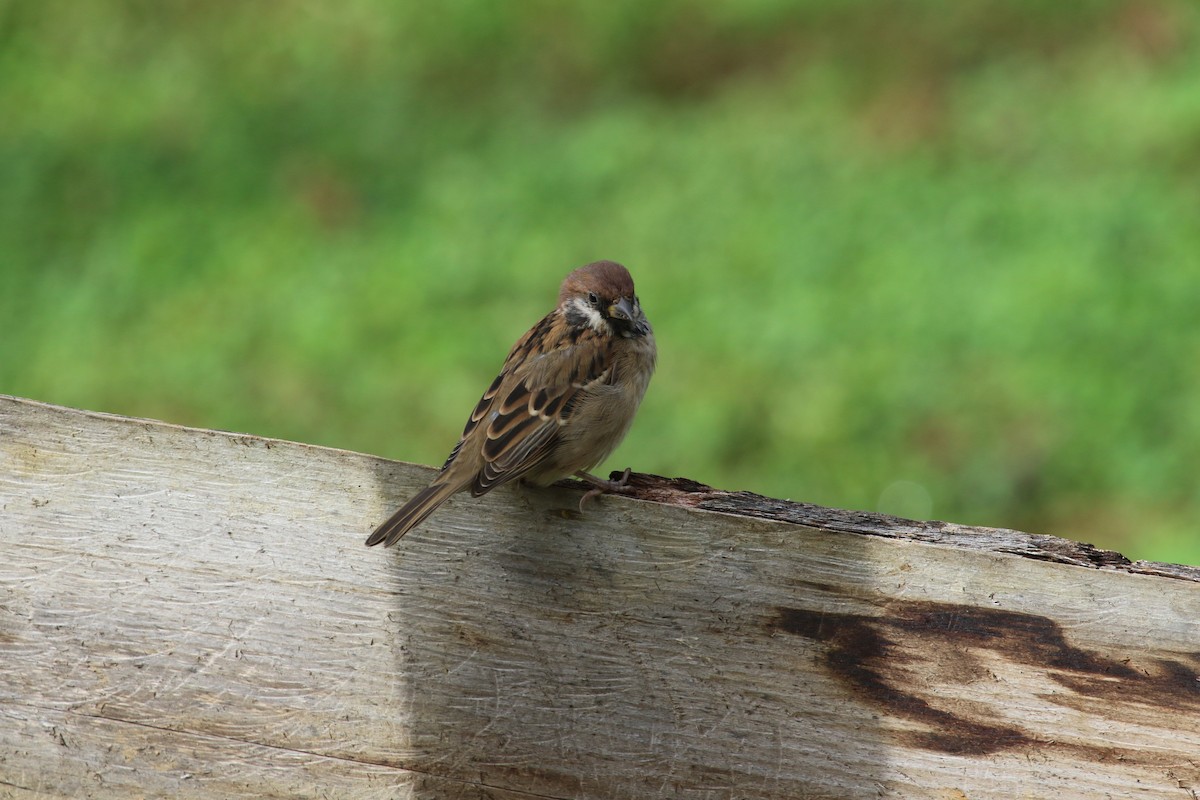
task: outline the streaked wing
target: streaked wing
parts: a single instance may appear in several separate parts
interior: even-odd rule
[[[606,341],[589,329],[565,331],[558,339],[551,334],[557,321],[551,313],[519,340],[510,353],[501,372],[476,406],[450,459],[454,459],[464,447],[480,447],[482,465],[470,486],[472,495],[479,496],[502,484],[518,478],[539,466],[552,453],[562,428],[572,416],[578,399],[590,387],[610,380],[611,353]]]

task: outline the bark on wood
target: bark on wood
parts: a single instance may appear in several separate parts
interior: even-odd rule
[[[635,476],[636,498],[605,497],[580,515],[577,488],[503,489],[479,500],[458,496],[391,552],[361,546],[372,526],[429,479],[432,470],[336,450],[77,411],[0,397],[0,797],[69,797],[808,798],[1196,798],[1200,787],[1200,577],[1195,568],[1138,563],[1054,537],[889,518],[719,491],[687,481]]]

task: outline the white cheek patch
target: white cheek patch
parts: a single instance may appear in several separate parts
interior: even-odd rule
[[[598,310],[581,298],[578,298],[573,301],[574,306],[587,321],[589,326],[598,333],[611,335],[612,330],[607,320],[605,320]]]

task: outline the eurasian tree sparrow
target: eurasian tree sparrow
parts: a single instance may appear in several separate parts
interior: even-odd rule
[[[620,491],[630,472],[620,481],[606,481],[587,473],[611,453],[628,431],[657,363],[653,331],[642,310],[630,275],[624,266],[611,261],[597,261],[574,270],[562,281],[557,307],[520,338],[509,353],[501,371],[475,407],[460,438],[436,478],[372,533],[365,544],[390,546],[425,519],[452,495],[467,489],[476,497],[518,478],[542,487],[567,476],[578,476],[594,486],[580,502],[604,491]]]

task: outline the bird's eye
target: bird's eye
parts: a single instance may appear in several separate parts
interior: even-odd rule
[[[588,292],[588,300],[591,305],[595,306],[599,306],[599,298],[595,292]]]

